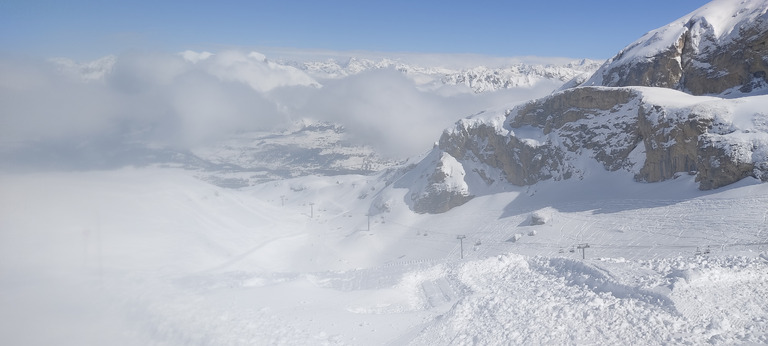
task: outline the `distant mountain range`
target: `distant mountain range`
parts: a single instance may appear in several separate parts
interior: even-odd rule
[[[547,81],[564,83],[580,76],[589,76],[601,66],[603,61],[586,59],[576,60],[563,64],[539,64],[517,63],[500,67],[472,66],[464,68],[453,68],[422,66],[388,58],[372,59],[351,57],[344,59],[330,59],[322,61],[268,60],[273,68],[294,68],[304,72],[318,81],[343,78],[373,70],[392,69],[399,71],[423,87],[434,88],[444,85],[463,85],[478,93],[514,88],[535,86],[538,82]],[[96,60],[85,62],[78,62],[65,58],[50,59],[61,71],[78,76],[84,80],[98,80],[110,73],[118,58],[114,56],[107,56]],[[180,54],[188,61],[195,63],[208,59],[215,54],[205,52],[197,53],[187,51]],[[261,55],[262,60],[267,58]]]
[[[437,87],[441,85],[465,85],[477,93],[513,88],[534,86],[539,82],[546,80],[564,83],[574,78],[585,74],[589,75],[601,67],[602,61],[583,59],[574,61],[564,64],[531,64],[519,63],[507,66],[494,68],[483,66],[477,66],[460,69],[453,68],[420,66],[385,58],[378,60],[356,58],[352,57],[345,61],[333,59],[322,61],[299,62],[295,61],[282,61],[278,63],[295,67],[306,72],[318,80],[342,78],[372,70],[381,69],[394,69],[413,79],[420,85],[430,87]]]

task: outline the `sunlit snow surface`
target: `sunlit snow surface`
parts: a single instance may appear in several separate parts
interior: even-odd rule
[[[195,178],[189,171],[153,168],[131,168],[114,171],[1,175],[0,183],[0,342],[10,345],[107,345],[398,344],[551,344],[768,343],[768,186],[749,179],[715,191],[699,192],[692,176],[684,175],[667,182],[651,184],[634,183],[628,175],[595,174],[580,180],[544,183],[477,198],[442,215],[412,214],[404,201],[407,190],[385,186],[397,176],[313,176],[270,182],[239,190],[220,188]],[[534,213],[547,223],[531,226]],[[457,235],[464,235],[463,260]],[[583,259],[578,244],[589,244]]]

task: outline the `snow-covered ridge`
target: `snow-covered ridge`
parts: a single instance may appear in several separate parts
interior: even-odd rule
[[[768,1],[764,0],[715,0],[693,12],[663,27],[651,31],[623,49],[614,57],[606,62],[584,85],[623,86],[648,86],[673,88],[697,95],[708,94],[720,94],[731,95],[749,93],[766,87],[766,72],[768,68],[764,59],[763,46],[768,34]]]
[[[755,24],[762,19],[768,9],[768,1],[762,0],[747,0],[743,1],[721,0],[715,0],[688,14],[660,28],[650,31],[640,38],[623,49],[616,59],[611,62],[618,62],[650,58],[665,50],[679,39],[684,32],[691,31],[693,41],[689,43],[698,53],[715,48],[714,46],[727,44],[740,37],[743,30]]]
[[[600,66],[601,62],[587,59],[578,60],[563,64],[533,64],[519,63],[501,67],[478,66],[462,68],[435,67],[423,66],[386,58],[378,60],[352,57],[345,61],[334,59],[306,62],[284,61],[280,63],[296,67],[321,80],[326,79],[341,78],[371,70],[382,69],[396,69],[422,85],[464,85],[478,93],[503,89],[534,86],[538,81],[547,80],[566,82],[582,74],[589,74],[593,72]]]

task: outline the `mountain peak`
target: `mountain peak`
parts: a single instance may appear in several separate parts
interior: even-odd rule
[[[768,34],[768,0],[716,0],[669,24],[649,32],[623,49],[596,72],[582,85],[601,86],[646,86],[672,88],[696,95],[713,94],[725,95],[751,93],[768,85],[765,78],[768,62],[764,59]]]

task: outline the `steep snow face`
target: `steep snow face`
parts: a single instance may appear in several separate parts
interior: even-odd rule
[[[706,190],[728,185],[749,176],[768,181],[768,132],[766,126],[768,115],[761,109],[768,106],[768,95],[731,99],[691,95],[669,89],[637,87],[628,88],[582,87],[564,91],[492,116],[485,114],[459,121],[454,128],[444,131],[436,150],[457,160],[464,168],[468,190],[461,196],[475,196],[490,193],[508,183],[519,186],[532,185],[544,180],[582,179],[598,171],[623,172],[638,181],[655,182],[677,178],[683,173],[695,175],[701,189]],[[419,182],[411,186],[413,196],[426,196],[430,194],[427,187],[448,184],[448,180],[435,182],[436,175],[421,176],[430,183]],[[439,164],[433,161],[423,163],[439,171]]]
[[[768,38],[768,0],[748,0],[742,1],[716,0],[665,26],[649,32],[638,40],[629,45],[608,61],[583,85],[624,86],[649,86],[679,89],[696,95],[717,94],[749,93],[766,86],[766,74],[768,63],[765,59],[765,43]]]

